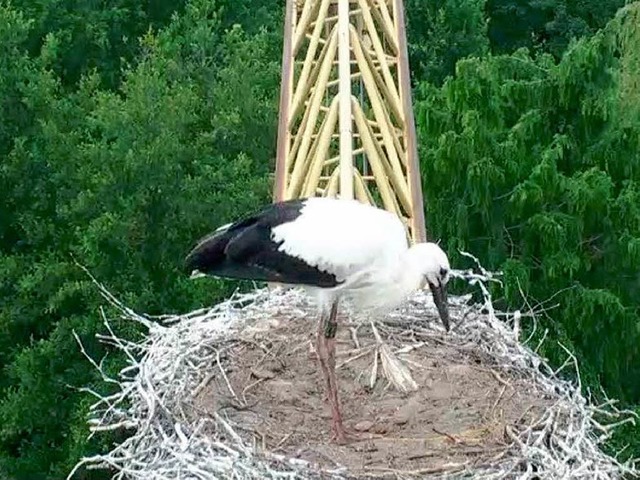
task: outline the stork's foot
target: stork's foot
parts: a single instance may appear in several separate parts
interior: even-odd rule
[[[348,444],[352,442],[353,440],[351,437],[344,432],[340,432],[342,433],[334,433],[331,437],[331,441],[336,444],[339,445],[343,446]]]
[[[345,445],[354,441],[358,441],[360,437],[356,431],[345,428],[342,419],[340,408],[338,402],[337,393],[331,389],[326,399],[330,403],[332,412],[331,431],[331,442],[341,445]]]
[[[338,423],[332,422],[332,432],[331,441],[339,445],[346,445],[355,441],[359,440],[359,435],[355,432],[344,428],[342,422]]]

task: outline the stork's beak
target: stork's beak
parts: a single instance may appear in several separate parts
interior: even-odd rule
[[[447,293],[446,284],[435,285],[429,281],[429,285],[433,296],[434,302],[436,306],[440,316],[442,322],[447,332],[450,329],[449,314],[447,303]]]

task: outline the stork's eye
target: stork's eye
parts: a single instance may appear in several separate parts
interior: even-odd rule
[[[444,277],[448,274],[448,270],[445,268],[441,268],[439,273],[440,273],[441,278],[442,277]]]

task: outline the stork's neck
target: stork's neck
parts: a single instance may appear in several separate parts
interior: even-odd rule
[[[354,302],[358,309],[366,310],[370,309],[382,313],[392,310],[403,303],[419,288],[423,287],[423,277],[421,265],[414,252],[409,249],[394,258],[388,258],[364,272],[362,278],[357,279],[351,286],[346,295]]]
[[[379,270],[379,282],[375,282],[372,286],[355,293],[357,303],[364,308],[371,308],[381,313],[392,310],[402,304],[418,289],[423,285],[423,277],[420,266],[420,262],[416,261],[415,254],[409,249],[404,252],[396,260],[389,264]]]
[[[407,294],[412,294],[415,290],[423,287],[425,282],[423,269],[424,268],[419,258],[417,259],[416,250],[411,247],[403,253],[399,262],[398,263],[398,276],[403,286],[407,290]]]

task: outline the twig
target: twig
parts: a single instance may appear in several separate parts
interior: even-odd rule
[[[373,389],[375,385],[377,377],[378,363],[378,353],[379,355],[378,347],[375,347],[374,352],[374,360],[371,372],[370,377],[369,385],[371,389]]]
[[[375,346],[371,346],[364,349],[363,349],[357,354],[353,356],[338,364],[337,363],[336,369],[340,369],[341,368],[347,364],[360,358],[371,352],[371,350],[376,348]]]
[[[351,327],[349,328],[352,340],[356,348],[360,349],[360,343],[357,334],[358,326],[354,327]]]
[[[220,353],[219,349],[216,352],[216,360],[217,364],[229,391],[232,395],[237,401],[240,401],[237,396],[231,385],[225,372],[221,364]]]
[[[258,378],[257,380],[251,383],[244,388],[241,394],[243,399],[243,401],[245,404],[247,403],[245,395],[250,389],[256,386],[262,382],[266,380],[266,378]]]
[[[459,439],[448,433],[439,430],[434,427],[431,428],[433,432],[446,437],[452,442],[456,444],[462,443],[463,442]]]
[[[487,417],[492,417],[495,410],[497,406],[501,400],[506,390],[507,386],[508,385],[503,385],[503,386],[498,397],[493,404]]]
[[[213,378],[215,378],[215,373],[212,372],[207,375],[197,387],[192,391],[191,396],[192,397],[197,397],[200,392],[206,387]]]
[[[502,378],[495,370],[491,369],[489,369],[489,371],[496,380],[500,383],[506,387],[510,387],[512,385],[511,384]]]

